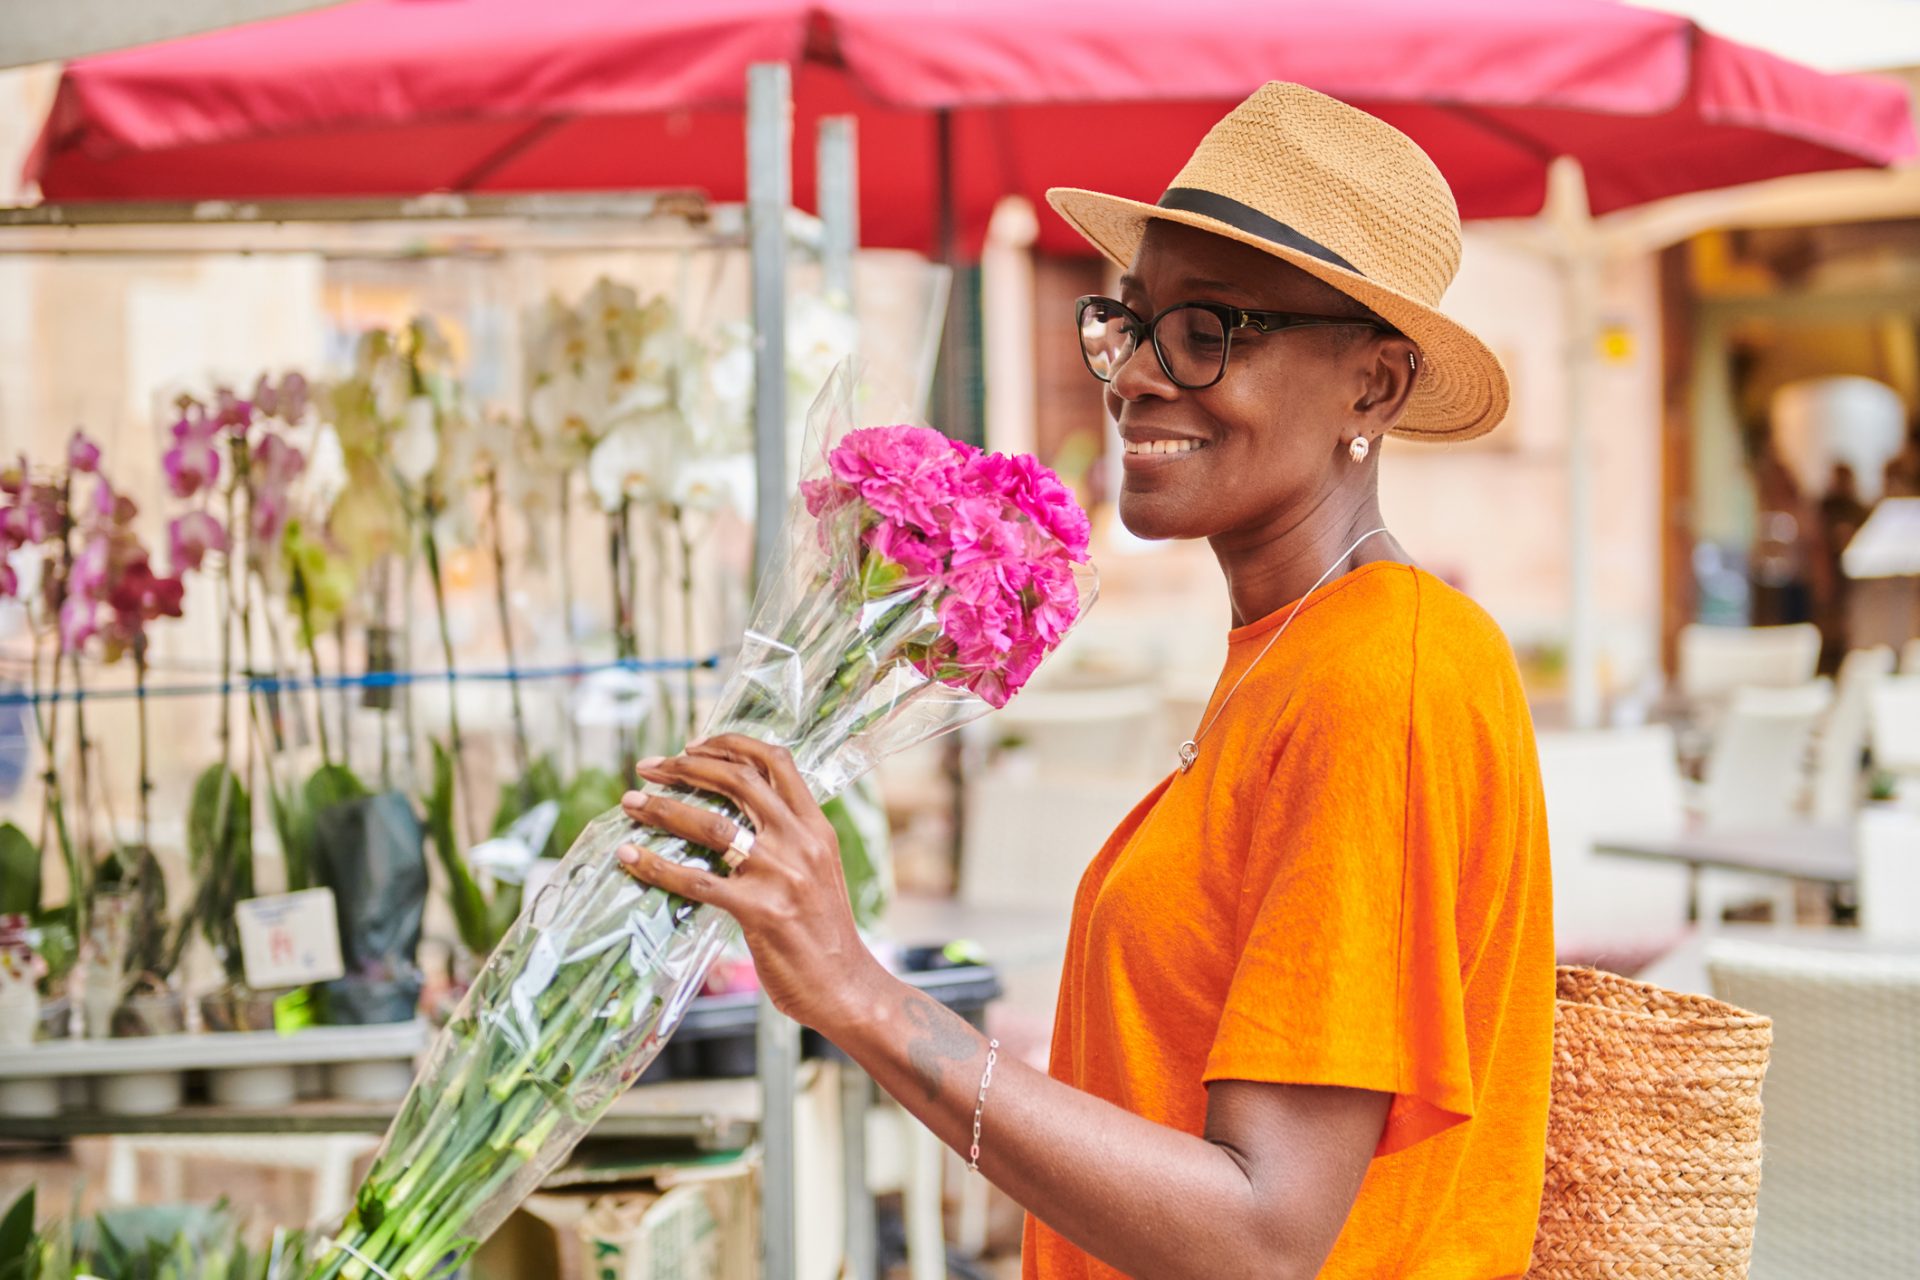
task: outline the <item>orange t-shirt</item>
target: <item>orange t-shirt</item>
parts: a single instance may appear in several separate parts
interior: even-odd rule
[[[1086,871],[1075,904],[1052,1047],[1053,1076],[1158,1123],[1200,1135],[1212,1080],[1351,1086],[1393,1094],[1383,1136],[1321,1277],[1481,1280],[1520,1275],[1528,1268],[1543,1181],[1555,980],[1544,804],[1528,707],[1507,640],[1477,605],[1429,574],[1383,561],[1351,572],[1315,593],[1264,660],[1255,661],[1292,606],[1230,633],[1230,652],[1207,715],[1255,663],[1202,742],[1191,772],[1171,775],[1125,818]],[[1121,1275],[1029,1216],[1023,1260],[1026,1280],[1078,1280]]]

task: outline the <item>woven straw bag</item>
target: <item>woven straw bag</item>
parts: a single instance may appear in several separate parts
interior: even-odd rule
[[[1771,1045],[1771,1020],[1705,997],[1680,994],[1601,971],[1563,966],[1558,972],[1552,1087],[1547,1136],[1546,1179],[1529,1280],[1727,1280],[1746,1276],[1752,1244],[1761,1167],[1761,1087]]]

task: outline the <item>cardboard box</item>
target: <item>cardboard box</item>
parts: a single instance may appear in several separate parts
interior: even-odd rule
[[[760,1210],[756,1153],[719,1163],[660,1166],[618,1190],[601,1187],[542,1192],[530,1197],[473,1259],[474,1280],[527,1280],[533,1276],[561,1280],[755,1280],[758,1271]]]

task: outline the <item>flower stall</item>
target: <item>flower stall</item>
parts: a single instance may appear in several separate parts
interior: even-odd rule
[[[489,1232],[586,1131],[726,1146],[747,1112],[764,1161],[759,1233],[768,1276],[803,1274],[795,1228],[797,1031],[709,966],[729,945],[724,921],[582,881],[636,757],[674,750],[702,725],[762,723],[818,748],[822,797],[837,793],[880,752],[1004,699],[1077,613],[1082,587],[1067,560],[1048,569],[1019,662],[990,661],[1007,620],[947,584],[963,558],[926,521],[870,524],[858,492],[806,491],[821,550],[769,560],[802,469],[808,407],[856,349],[869,372],[857,407],[850,374],[827,400],[837,435],[893,405],[912,419],[926,400],[945,302],[945,272],[908,253],[854,253],[847,170],[825,223],[786,207],[778,76],[757,92],[754,195],[745,209],[682,193],[0,210],[0,278],[35,300],[39,362],[0,411],[0,755],[21,729],[19,785],[0,760],[0,1109],[10,1134],[387,1132],[388,1157],[294,1263],[232,1274],[434,1274]],[[678,1027],[682,1067],[723,1036],[758,1044],[755,1106],[632,1096],[612,1104]],[[571,952],[613,910],[660,919],[664,987],[625,983],[626,1031],[611,1036],[548,1005],[652,960],[625,924],[614,947]],[[436,1023],[488,1029],[551,960],[540,1032],[506,1064],[487,1035],[457,1053],[442,1039],[403,1105]],[[802,697],[784,702],[753,682],[773,653],[737,654],[741,632],[789,640]],[[994,990],[990,970],[928,974],[957,1007],[975,1010]],[[573,1079],[604,1078],[591,1099],[551,1106],[556,1053]],[[857,895],[884,892],[858,835],[845,839]],[[865,1093],[847,1080],[841,1139],[863,1142]],[[1036,478],[981,470],[1012,514]],[[1022,528],[1011,516],[972,531],[976,559]],[[478,1044],[492,1078],[475,1098],[458,1083]],[[858,670],[833,656],[868,637]]]

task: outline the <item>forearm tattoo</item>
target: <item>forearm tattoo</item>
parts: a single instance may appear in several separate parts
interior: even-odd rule
[[[944,1064],[950,1062],[967,1063],[977,1056],[979,1048],[976,1037],[964,1023],[938,1003],[916,992],[905,999],[903,1013],[916,1032],[908,1046],[909,1061],[926,1091],[927,1101],[932,1102],[938,1098],[944,1079]]]

